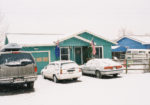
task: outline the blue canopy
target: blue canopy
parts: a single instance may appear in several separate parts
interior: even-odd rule
[[[122,46],[120,46],[112,48],[112,52],[126,52],[127,48]]]

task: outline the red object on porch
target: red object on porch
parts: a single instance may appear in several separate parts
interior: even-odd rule
[[[124,61],[123,64],[123,65],[125,68],[127,64],[125,59]]]

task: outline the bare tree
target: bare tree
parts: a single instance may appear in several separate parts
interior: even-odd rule
[[[128,28],[124,27],[121,27],[121,30],[120,28],[118,36],[120,37],[125,36],[134,35],[132,31],[126,29]]]
[[[3,46],[5,41],[3,40],[5,40],[5,36],[8,28],[8,24],[7,24],[5,19],[4,16],[0,10],[0,48]]]

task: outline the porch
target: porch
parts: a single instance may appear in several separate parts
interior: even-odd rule
[[[93,57],[92,54],[92,50],[91,46],[74,46],[70,47],[60,47],[60,60],[72,60],[76,62],[76,63],[80,65],[86,63],[89,59],[94,58],[103,58],[103,46],[98,46],[94,47],[96,48],[96,53]]]

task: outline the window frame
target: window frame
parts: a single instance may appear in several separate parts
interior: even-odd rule
[[[97,48],[99,48],[99,56],[98,54],[99,57],[97,58],[100,58],[100,47],[102,50],[102,58],[104,58],[104,54],[103,56],[104,53],[103,46],[95,46],[95,50]]]
[[[68,60],[70,60],[70,51],[69,47],[60,47],[60,60],[62,60],[62,55],[61,49],[66,48],[68,49],[68,54],[63,54],[64,55],[68,55]]]

